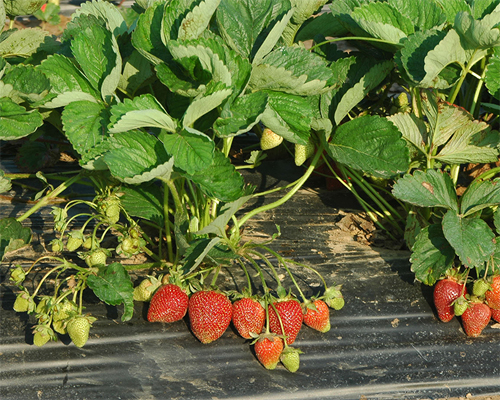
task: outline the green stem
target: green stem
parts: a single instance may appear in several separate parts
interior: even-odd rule
[[[64,182],[50,193],[37,202],[33,207],[24,214],[16,219],[19,222],[21,222],[30,216],[41,208],[47,205],[50,201],[52,199],[56,197],[74,183],[80,179],[80,173]]]
[[[239,221],[239,226],[242,226],[247,220],[256,215],[262,212],[270,210],[279,206],[283,204],[291,198],[303,185],[314,171],[323,151],[323,147],[320,146],[306,171],[302,177],[298,179],[292,189],[280,199],[272,203],[256,208],[252,210],[242,217]]]
[[[167,247],[167,257],[170,261],[174,262],[174,255],[173,244],[172,233],[170,228],[169,213],[169,198],[170,188],[166,181],[164,184],[164,194],[163,205],[164,223],[165,235]]]
[[[248,293],[251,297],[252,293],[252,282],[250,276],[246,267],[241,258],[238,258],[238,261],[240,265],[243,270],[247,280],[248,292]]]
[[[351,37],[344,37],[327,40],[319,43],[311,47],[310,50],[311,51],[318,47],[320,47],[326,44],[342,41],[351,40],[364,41],[382,43],[391,45],[399,47],[401,46],[400,44],[385,40],[381,39],[366,37],[353,36]]]
[[[300,287],[297,283],[292,273],[288,267],[286,263],[284,258],[276,252],[272,250],[268,247],[266,246],[262,246],[263,250],[264,249],[277,258],[278,262],[282,264],[296,288],[303,300],[303,301],[307,301],[307,299],[303,293]]]
[[[473,116],[477,117],[476,112],[476,108],[478,108],[478,104],[480,103],[480,97],[484,84],[484,80],[486,73],[486,58],[483,58],[481,61],[482,74],[479,78],[479,80],[477,84],[472,103],[469,111]]]

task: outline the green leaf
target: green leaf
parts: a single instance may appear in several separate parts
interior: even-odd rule
[[[0,1],[0,26],[5,26],[6,15],[5,8],[3,1]]]
[[[31,230],[27,227],[23,227],[21,223],[14,218],[0,219],[0,261],[4,258],[5,253],[16,250],[30,243],[31,239]]]
[[[126,186],[121,188],[120,190],[123,194],[120,198],[121,205],[122,205],[130,216],[144,219],[155,223],[159,226],[164,226],[163,194],[159,186],[151,184],[140,184],[142,185]]]
[[[392,192],[395,197],[406,202],[422,207],[441,207],[458,212],[458,208],[457,199],[453,183],[449,175],[437,170],[429,170],[426,172],[416,170],[412,176],[408,174],[396,181]]]
[[[235,136],[251,130],[253,126],[260,121],[267,106],[268,97],[265,92],[260,91],[248,94],[237,98],[227,107],[223,108],[221,115],[215,122],[213,126],[215,133],[220,137],[226,137]]]
[[[184,262],[182,268],[184,275],[194,271],[205,259],[209,253],[215,246],[221,242],[221,237],[216,237],[211,239],[200,239],[191,244],[186,250]]]
[[[311,103],[305,98],[285,93],[268,91],[268,106],[262,116],[262,123],[276,133],[291,142],[304,145],[308,143],[310,132],[313,113]]]
[[[5,73],[3,80],[4,84],[12,86],[13,90],[10,94],[10,97],[17,103],[27,102],[33,104],[44,99],[48,94],[51,87],[48,79],[43,73],[31,65],[18,65],[11,68]]]
[[[340,22],[332,13],[328,13],[324,12],[312,18],[301,27],[296,36],[296,41],[304,41],[312,39],[317,35],[321,35],[325,37],[340,37],[345,36],[348,32]]]
[[[146,9],[144,13],[140,15],[138,20],[137,25],[132,34],[132,44],[141,54],[144,57],[154,65],[156,65],[163,61],[168,61],[168,51],[161,38],[162,24],[164,9],[164,2],[157,2],[150,7]]]
[[[107,101],[114,93],[120,80],[122,65],[120,53],[116,39],[110,31],[103,27],[98,25],[92,25],[84,29],[78,33],[71,43],[71,49],[82,70],[94,89],[100,91],[103,100]]]
[[[172,41],[169,44],[169,49],[172,55],[185,69],[189,71],[191,80],[199,80],[199,83],[208,84],[207,75],[203,72],[208,71],[211,75],[211,79],[216,83],[221,82],[230,88],[232,81],[231,73],[224,62],[224,56],[221,54],[224,50],[219,49],[220,44],[213,40],[208,40],[200,39],[186,42]],[[200,81],[196,75],[200,75],[202,79]],[[200,74],[199,67],[204,71]]]
[[[51,37],[49,33],[40,29],[31,28],[27,28],[11,32],[6,38],[0,42],[0,56],[5,58],[14,57],[20,57],[27,58],[39,51],[46,49],[48,50],[57,48],[56,47],[55,39]]]
[[[495,10],[498,11],[500,2],[497,0],[466,0],[470,3],[471,11],[472,9],[472,14],[475,19],[480,19],[485,18],[489,14],[493,13]]]
[[[262,90],[274,90],[304,96],[317,94],[324,90],[328,90],[328,85],[333,83],[334,76],[332,70],[326,66],[325,61],[317,55],[303,48],[295,47],[291,48],[281,47],[268,54],[259,65],[254,66],[250,80],[249,86],[253,91]]]
[[[43,119],[40,113],[36,110],[28,111],[23,107],[14,103],[10,98],[0,98],[0,139],[5,140],[15,140],[26,136],[32,133],[43,124]]]
[[[273,26],[256,52],[253,58],[252,64],[257,65],[261,63],[263,59],[275,46],[282,35],[294,12],[294,9],[290,10]]]
[[[415,273],[416,279],[427,285],[433,286],[447,270],[452,267],[455,256],[455,252],[444,236],[441,225],[436,224],[425,227],[421,230],[417,236],[416,241],[412,248],[412,254],[410,259],[411,265],[411,270]]]
[[[456,16],[459,12],[464,11],[470,11],[470,7],[467,2],[467,0],[435,0],[440,6],[442,8],[445,15],[448,23],[453,24]]]
[[[475,180],[468,186],[461,199],[460,210],[462,215],[465,217],[487,207],[499,205],[500,203],[500,179],[496,179],[492,181],[488,180],[484,181],[480,180]]]
[[[419,30],[424,30],[424,31],[443,24],[446,20],[446,16],[441,8],[434,0],[429,0],[424,2],[420,1],[396,0],[389,0],[388,3],[409,19]]]
[[[487,15],[481,20],[474,19],[468,12],[461,12],[456,15],[454,27],[457,31],[464,39],[472,50],[479,49],[489,49],[500,45],[500,31],[499,27],[500,15],[500,10]]]
[[[334,159],[355,169],[361,170],[377,177],[391,178],[408,170],[409,162],[409,153],[405,142],[395,125],[386,119],[378,116],[366,116],[357,118],[338,127],[334,134],[327,150]]]
[[[3,0],[5,8],[6,14],[11,18],[19,16],[30,15],[41,7],[47,0]]]
[[[125,63],[122,72],[119,83],[118,88],[130,95],[134,95],[136,91],[144,85],[154,77],[150,62],[135,49]]]
[[[197,171],[193,174],[187,177],[200,186],[201,190],[210,197],[218,199],[222,201],[234,201],[246,194],[244,187],[245,182],[241,174],[235,168],[231,162],[220,150],[216,149],[213,156],[213,163],[204,169]]]
[[[232,218],[252,196],[244,196],[224,205],[219,212],[217,217],[208,225],[196,233],[198,235],[203,235],[214,234],[220,237],[224,237],[229,222]]]
[[[485,81],[486,86],[490,94],[500,101],[500,48],[497,47],[492,55],[486,68]]]
[[[207,27],[221,0],[206,0],[195,6],[185,17],[180,25],[177,38],[181,40],[185,40],[194,39],[201,35]]]
[[[192,127],[195,121],[209,112],[216,108],[232,93],[232,89],[220,89],[208,94],[200,95],[193,100],[187,109],[183,117],[182,122],[184,128],[188,128]]]
[[[87,284],[94,292],[99,299],[107,304],[114,306],[124,304],[124,311],[121,320],[126,322],[132,318],[134,309],[133,292],[133,285],[129,275],[125,268],[119,262],[115,262],[105,267],[99,268],[97,275],[89,275],[87,279]]]
[[[62,113],[62,121],[64,130],[67,137],[71,143],[75,151],[82,155],[105,140],[109,135],[106,128],[108,119],[107,112],[103,105],[88,101],[76,101],[67,105]]]
[[[184,130],[178,133],[170,134],[162,133],[159,138],[164,144],[167,152],[174,158],[176,167],[181,169],[188,174],[193,174],[198,171],[206,168],[212,164],[215,145],[213,141],[208,136],[201,132],[191,128],[185,127]]]
[[[413,145],[417,149],[424,154],[426,154],[425,146],[428,142],[427,128],[424,122],[412,113],[398,113],[386,118],[396,126],[401,133],[403,138]]]
[[[169,179],[170,175],[173,170],[174,159],[168,155],[162,143],[155,137],[147,133],[139,131],[132,131],[115,136],[113,140],[113,148],[104,155],[104,161],[108,166],[113,176],[122,181],[129,184],[136,184],[146,182],[158,177]]]
[[[238,1],[232,0],[222,0],[217,10],[216,15],[217,28],[227,44],[234,50],[243,56],[249,58],[253,51],[258,38],[261,33],[271,20],[272,16],[274,1],[270,0],[264,0],[260,1],[252,0],[242,0]],[[238,31],[240,34],[233,34]]]
[[[409,75],[420,87],[433,87],[441,89],[445,89],[452,85],[459,76],[459,71],[469,60],[469,55],[463,47],[460,37],[454,29],[447,32],[431,30],[423,33],[418,32],[404,43],[404,47],[401,51],[401,61]],[[447,71],[452,72],[449,77],[442,74]],[[455,68],[455,70],[450,70],[450,68]]]
[[[490,132],[489,127],[486,123],[473,120],[473,117],[465,110],[461,108],[441,101],[437,103],[433,95],[423,97],[422,107],[429,123],[429,144],[436,148],[443,146],[433,157],[444,163],[455,164],[475,162],[476,163],[494,162],[497,158],[498,154],[499,135],[495,132]]]
[[[49,79],[51,87],[51,93],[62,94],[69,93],[79,93],[81,92],[89,94],[97,99],[101,98],[99,92],[93,88],[81,71],[77,68],[71,59],[62,55],[57,54],[50,56],[41,63],[36,69],[40,71]]]
[[[373,37],[385,40],[394,44],[398,44],[402,39],[414,32],[414,26],[412,21],[407,17],[402,14],[388,3],[376,2],[370,2],[354,9],[351,15],[354,21],[366,32]]]
[[[10,191],[12,187],[11,180],[11,179],[5,176],[5,172],[4,171],[0,169],[0,193],[2,193]]]
[[[97,2],[86,2],[81,5],[81,7],[77,8],[75,12],[72,16],[72,19],[76,19],[83,15],[92,15],[98,18],[102,18],[106,22],[106,26],[109,31],[112,32],[115,37],[122,35],[128,31],[128,28],[122,14],[118,8],[109,2],[103,1],[99,1]]]
[[[292,0],[293,14],[284,31],[283,30],[282,39],[286,45],[292,45],[295,41],[296,34],[303,24],[312,16],[320,10],[329,0]],[[322,15],[319,13],[313,16]]]
[[[494,213],[494,219],[493,217],[495,229],[498,235],[500,232],[500,208],[497,208]],[[497,240],[497,246],[500,245],[500,240]],[[500,256],[500,253],[497,255]],[[499,264],[496,265],[500,265],[500,262]]]
[[[125,132],[139,128],[146,127],[154,127],[164,129],[170,132],[175,132],[177,127],[176,123],[167,113],[159,102],[150,94],[146,94],[129,99],[125,99],[123,103],[117,104],[111,107],[110,129],[109,130],[110,133],[116,133]]]
[[[494,252],[495,248],[495,236],[491,229],[485,221],[479,218],[469,217],[465,218],[459,215],[454,210],[450,210],[444,215],[442,223],[444,235],[455,251],[463,264],[469,267],[476,267],[487,261]]]
[[[376,60],[363,57],[358,57],[349,60],[354,63],[349,66],[346,82],[337,94],[332,102],[333,119],[338,126],[346,116],[359,102],[365,98],[368,93],[381,83],[394,67],[392,60],[377,62]]]

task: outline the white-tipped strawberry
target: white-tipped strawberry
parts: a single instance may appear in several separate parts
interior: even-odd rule
[[[283,137],[277,134],[270,129],[266,127],[263,131],[260,141],[260,145],[262,150],[269,150],[278,146],[283,142]]]
[[[314,151],[314,145],[310,140],[306,145],[296,144],[295,143],[295,148],[294,155],[295,163],[297,166],[301,166],[307,159],[313,155]]]

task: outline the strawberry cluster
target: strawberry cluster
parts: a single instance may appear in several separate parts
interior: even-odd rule
[[[252,296],[247,293],[241,294],[233,291],[225,292],[215,289],[206,289],[196,290],[189,295],[193,287],[169,276],[163,280],[151,277],[145,279],[134,289],[134,298],[143,301],[150,301],[147,317],[149,322],[169,323],[181,320],[187,315],[192,333],[201,343],[208,344],[220,338],[232,323],[239,335],[253,343],[256,357],[266,369],[274,369],[280,361],[290,372],[298,371],[300,350],[292,347],[303,324],[324,333],[331,328],[329,306],[338,310],[343,307],[343,298],[339,287],[327,289],[322,297],[305,300],[302,303],[290,294],[282,295],[278,298],[268,294],[261,296]],[[169,279],[177,282],[170,284]]]
[[[456,274],[452,274],[438,281],[434,288],[433,295],[434,304],[436,308],[439,319],[444,322],[448,322],[452,320],[454,316],[461,317],[461,321],[465,332],[469,337],[478,337],[488,325],[491,319],[500,322],[500,275],[495,275],[477,279],[471,283],[472,289],[471,295],[467,287],[467,279]]]

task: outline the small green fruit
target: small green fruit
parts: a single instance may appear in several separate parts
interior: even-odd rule
[[[25,272],[23,268],[19,266],[16,266],[16,268],[12,270],[10,277],[10,279],[14,284],[19,285],[24,281],[26,276]]]
[[[96,249],[98,250],[94,250],[90,255],[89,254],[85,260],[88,266],[91,267],[105,265],[106,263],[107,256],[106,252],[102,249]]]
[[[294,159],[295,163],[297,166],[301,166],[307,159],[313,155],[314,151],[314,144],[310,141],[306,144],[308,145],[295,144]]]
[[[13,309],[17,312],[27,312],[32,310],[35,308],[35,304],[33,300],[27,293],[23,292],[18,295],[14,303]]]
[[[277,134],[270,129],[266,127],[263,131],[260,141],[260,145],[262,150],[269,150],[274,148],[280,145],[283,141],[283,137]]]
[[[70,337],[74,344],[78,347],[83,347],[88,340],[90,328],[95,318],[87,316],[77,316],[68,321],[66,329]]]
[[[283,351],[280,356],[280,360],[289,372],[295,373],[299,369],[300,363],[300,355],[303,352],[298,349],[291,347],[286,347]]]
[[[64,247],[64,245],[62,241],[58,239],[55,239],[50,242],[51,247],[51,251],[55,253],[59,253],[63,251]]]
[[[479,279],[474,282],[473,287],[473,295],[480,297],[481,296],[485,295],[485,293],[491,288],[490,284],[483,279]]]

